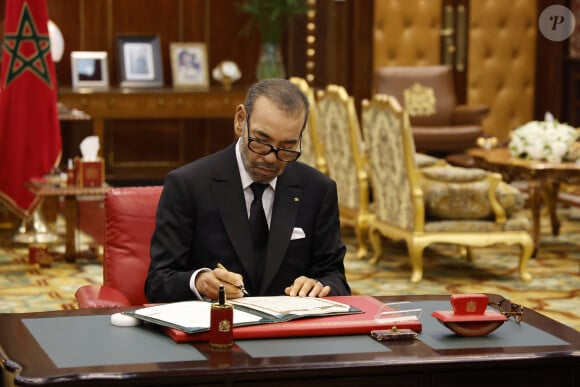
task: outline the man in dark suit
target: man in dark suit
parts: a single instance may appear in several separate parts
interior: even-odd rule
[[[300,154],[302,133],[306,125],[309,109],[308,100],[296,86],[287,80],[275,79],[258,82],[250,87],[244,104],[236,107],[233,127],[239,140],[225,149],[176,169],[167,175],[157,211],[156,224],[151,243],[151,261],[145,287],[149,302],[171,302],[196,298],[217,299],[219,285],[224,284],[228,298],[244,297],[243,289],[251,296],[277,295],[304,296],[349,295],[350,290],[345,277],[343,261],[346,249],[341,240],[336,185],[334,181],[310,166],[296,161]],[[259,216],[254,214],[254,203],[254,182],[262,183],[263,225],[265,235],[256,238],[253,225]]]

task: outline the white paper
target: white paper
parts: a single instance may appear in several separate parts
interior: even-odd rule
[[[135,314],[156,319],[187,328],[210,328],[210,319],[211,303],[203,301],[184,301],[182,302],[170,303],[161,305],[143,308],[135,311]],[[234,309],[233,321],[234,325],[261,321],[261,317],[238,310]]]
[[[348,305],[322,298],[308,297],[272,296],[268,297],[246,297],[234,300],[230,300],[231,304],[244,306],[278,317],[282,317],[285,315],[296,315],[303,316],[324,314],[341,313],[347,312],[352,308]]]

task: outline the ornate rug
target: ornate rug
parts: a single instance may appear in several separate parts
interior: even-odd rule
[[[548,218],[542,218],[541,244],[537,258],[529,260],[528,268],[534,279],[529,285],[520,281],[517,271],[518,247],[502,247],[474,249],[474,262],[469,262],[453,247],[438,245],[425,251],[423,280],[417,284],[410,283],[411,268],[404,244],[385,241],[383,257],[377,265],[372,265],[365,259],[360,260],[355,257],[354,239],[351,233],[345,232],[344,239],[349,248],[345,262],[348,280],[354,293],[376,295],[473,293],[479,292],[500,294],[513,302],[524,305],[580,331],[580,223],[575,209],[563,209],[560,213],[562,231],[560,236],[552,236],[549,232]],[[17,312],[40,311],[76,308],[74,293],[79,286],[86,284],[98,284],[102,282],[102,267],[99,261],[80,260],[73,264],[59,261],[46,268],[28,264],[28,248],[10,247],[5,234],[0,241],[0,312]],[[91,243],[92,239],[85,235],[80,243]]]

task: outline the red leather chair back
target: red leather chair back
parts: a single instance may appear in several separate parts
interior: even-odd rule
[[[113,188],[105,193],[105,240],[103,269],[104,275],[104,284],[114,287],[124,293],[132,305],[141,305],[147,302],[144,292],[144,285],[150,260],[150,242],[155,224],[156,211],[163,186],[151,186],[149,187],[133,187]]]

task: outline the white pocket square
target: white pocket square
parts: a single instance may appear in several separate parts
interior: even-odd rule
[[[303,229],[298,227],[297,227],[293,229],[291,236],[291,240],[294,240],[301,239],[305,238],[305,234]]]

